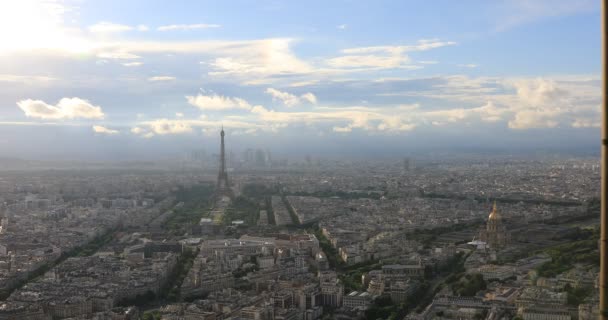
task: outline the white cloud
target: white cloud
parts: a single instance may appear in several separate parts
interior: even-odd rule
[[[203,132],[207,132],[209,128],[215,128],[219,129],[221,125],[227,128],[249,130],[259,130],[272,131],[281,126],[273,124],[263,126],[263,125],[240,121],[233,120],[224,118],[223,120],[208,120],[203,118],[199,119],[168,119],[164,118],[150,121],[141,122],[130,131],[145,138],[148,138],[157,135],[162,135],[183,134],[192,133],[194,128],[201,128]],[[132,131],[137,128],[136,132]]]
[[[345,24],[340,24],[342,25],[338,25],[337,28],[341,30],[343,30],[347,28],[347,25]]]
[[[62,52],[73,53],[80,53],[85,52],[90,48],[89,41],[83,38],[81,29],[67,27],[65,23],[68,14],[73,11],[73,7],[65,1],[48,1],[23,0],[19,1],[0,1],[0,45],[1,54],[25,51],[29,52],[34,49],[56,49]]]
[[[184,117],[184,114],[180,112],[179,112],[175,114],[176,116],[176,117],[180,118]]]
[[[127,62],[129,63],[124,63],[121,65],[128,67],[137,67],[143,65],[143,63],[141,62]]]
[[[182,121],[178,120],[164,119],[159,119],[157,120],[151,121],[147,123],[149,128],[152,133],[160,135],[177,134],[192,133],[192,127],[189,123]]]
[[[451,41],[441,41],[437,39],[421,39],[415,45],[392,46],[380,46],[360,47],[350,48],[342,50],[343,53],[348,54],[358,54],[381,53],[390,53],[394,54],[406,52],[419,51],[424,51],[437,48],[448,46],[456,45],[458,43]]]
[[[446,78],[448,84],[436,85],[434,92],[417,92],[419,96],[440,99],[453,104],[457,103],[476,104],[486,102],[480,107],[447,109],[431,111],[421,114],[422,118],[429,122],[444,125],[452,123],[475,120],[486,122],[504,122],[508,128],[516,130],[524,130],[538,128],[555,128],[563,125],[577,128],[592,127],[598,123],[587,120],[599,117],[600,89],[598,83],[587,79],[560,78],[550,79],[538,78],[534,79],[526,78],[501,79],[495,78],[470,78],[462,76]]]
[[[602,122],[597,119],[582,118],[578,119],[575,119],[571,124],[572,127],[577,128],[596,128],[600,127],[601,123]]]
[[[47,83],[52,81],[59,80],[56,78],[47,76],[33,75],[24,75],[4,74],[0,74],[0,82],[9,82],[22,83],[30,85],[33,83]]]
[[[383,120],[378,126],[378,130],[383,131],[410,131],[416,128],[416,124],[410,123],[406,123],[399,117],[393,117]]]
[[[310,86],[318,84],[320,81],[321,80],[311,79],[313,80],[300,81],[292,83],[288,86],[293,87],[297,87]]]
[[[318,123],[333,124],[336,132],[346,132],[355,129],[359,129],[369,131],[384,131],[388,132],[407,131],[411,130],[416,126],[411,121],[410,112],[400,107],[392,108],[346,107],[337,108],[327,107],[315,107],[312,111],[304,112],[285,112],[269,110],[261,106],[256,106],[251,110],[252,114],[257,115],[258,119],[263,122],[285,125],[289,123],[303,123],[308,125],[312,125]],[[334,125],[346,123],[346,125]]]
[[[119,134],[119,132],[118,130],[110,129],[106,127],[98,125],[94,125],[92,128],[94,132],[99,134],[114,135]]]
[[[344,133],[348,133],[352,132],[352,127],[348,126],[343,127],[335,126],[333,128],[334,133],[335,132]]]
[[[89,31],[96,33],[112,33],[128,31],[135,29],[131,26],[120,24],[109,22],[100,22],[98,23],[88,27]]]
[[[543,128],[553,128],[558,126],[559,122],[554,119],[553,115],[545,112],[533,110],[523,110],[516,113],[514,119],[509,121],[508,124],[509,128],[514,129],[520,129]]]
[[[393,46],[381,46],[361,47],[349,48],[341,51],[346,55],[329,59],[325,62],[330,66],[336,68],[378,68],[382,69],[387,68],[398,68],[413,69],[422,68],[422,66],[410,65],[411,60],[406,52],[419,51],[424,51],[441,47],[455,45],[455,42],[447,41],[441,41],[437,39],[423,39],[413,45]]]
[[[124,60],[137,59],[141,58],[140,56],[124,51],[112,51],[110,52],[101,52],[97,54],[97,57],[104,59],[111,59]]]
[[[397,134],[410,131],[423,126],[473,126],[477,123],[490,123],[515,130],[524,130],[536,128],[551,128],[565,125],[577,128],[593,127],[598,125],[597,121],[592,121],[599,115],[599,82],[592,79],[540,79],[518,78],[508,79],[483,77],[471,78],[464,76],[450,76],[427,79],[407,79],[387,80],[380,82],[372,80],[365,82],[359,81],[354,83],[358,89],[364,84],[384,83],[388,81],[413,81],[416,88],[414,97],[430,98],[444,101],[434,105],[434,109],[426,109],[417,104],[409,105],[376,105],[341,107],[313,106],[306,112],[290,111],[279,111],[259,105],[253,105],[243,99],[210,94],[186,97],[189,103],[204,110],[249,110],[250,114],[223,115],[222,120],[239,121],[235,127],[244,132],[255,127],[259,131],[275,131],[293,124],[308,126],[329,126],[331,131],[345,133],[357,131],[366,131],[385,134]],[[307,101],[314,101],[317,97],[305,95],[298,95],[273,88],[267,88],[265,92],[284,105],[291,106]],[[200,120],[177,119],[191,127],[203,127],[215,123],[213,119],[204,118]],[[458,107],[442,108],[440,107],[453,104]]]
[[[260,80],[272,76],[282,76],[292,74],[308,74],[315,70],[312,66],[296,57],[289,48],[291,39],[266,39],[257,41],[237,43],[230,46],[224,46],[213,52],[214,55],[218,56],[209,63],[212,69],[208,74],[215,77],[223,77],[227,76],[236,77],[242,77],[248,80],[255,79]]]
[[[529,23],[542,20],[553,17],[565,16],[597,10],[598,6],[596,1],[586,0],[579,0],[575,1],[567,0],[543,0],[527,1],[520,0],[516,1],[497,2],[498,4],[495,10],[498,16],[490,19],[496,22],[495,31],[500,32]]]
[[[485,122],[497,122],[503,120],[505,116],[512,113],[511,109],[503,107],[501,108],[495,106],[494,102],[488,100],[487,103],[479,107],[469,108],[458,108],[429,111],[421,113],[421,116],[426,119],[431,123],[435,123],[437,125],[444,125],[447,123],[453,123],[460,122],[464,120],[469,120],[473,118]]]
[[[176,79],[175,77],[169,76],[156,76],[152,77],[150,77],[149,76],[148,81],[154,82],[167,81],[172,81]]]
[[[397,68],[411,61],[407,55],[400,53],[393,53],[385,55],[351,55],[338,57],[329,59],[326,61],[329,66],[337,68],[360,68],[364,67],[385,68]]]
[[[73,119],[77,118],[92,119],[103,119],[104,117],[101,107],[92,105],[89,101],[74,97],[75,98],[63,98],[55,105],[50,105],[41,100],[34,100],[30,99],[22,100],[17,102],[18,107],[23,110],[26,116],[29,117],[44,119]]]
[[[317,104],[317,100],[316,96],[312,93],[308,92],[300,96],[301,99],[307,101],[312,104]]]
[[[476,64],[472,64],[472,63],[470,64],[460,64],[456,65],[459,67],[468,68],[476,68],[479,66]]]
[[[299,97],[287,92],[283,92],[273,88],[267,88],[265,93],[270,94],[273,98],[273,100],[277,100],[282,102],[285,106],[292,107],[299,104],[304,100],[312,104],[316,104],[317,100],[315,95],[309,92],[304,94]]]
[[[156,29],[159,31],[165,31],[184,30],[204,29],[213,28],[220,28],[221,26],[217,24],[172,24],[174,25],[169,25],[161,26]]]
[[[199,108],[200,109],[206,111],[218,111],[238,109],[246,110],[250,110],[252,107],[248,102],[243,99],[235,97],[228,97],[215,94],[207,95],[200,94],[196,96],[186,96],[188,103]]]
[[[136,134],[141,134],[145,132],[145,130],[140,127],[134,127],[130,129],[131,133]]]
[[[100,22],[90,26],[88,28],[89,31],[95,33],[108,34],[113,33],[117,33],[136,30],[139,31],[144,32],[149,30],[148,26],[142,24],[135,26],[120,24],[109,22]]]

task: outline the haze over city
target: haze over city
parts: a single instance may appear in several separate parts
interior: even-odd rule
[[[278,154],[357,157],[392,156],[439,150],[459,152],[492,150],[499,152],[595,152],[599,135],[600,75],[599,7],[596,1],[318,1],[293,2],[273,1],[187,2],[145,1],[3,1],[0,5],[0,140],[1,156],[31,159],[131,160],[168,158],[199,149],[217,151],[217,133],[223,124],[232,150],[240,152],[248,148],[267,148]]]
[[[608,86],[608,48],[608,0],[537,0],[347,0],[323,1],[233,0],[211,1],[109,0],[0,0],[0,320],[579,320],[608,319]]]

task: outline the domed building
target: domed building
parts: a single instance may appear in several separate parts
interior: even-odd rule
[[[481,229],[479,235],[479,239],[487,244],[489,248],[494,249],[501,249],[507,246],[510,242],[511,238],[510,234],[503,223],[502,218],[497,209],[496,202],[494,202],[492,210],[488,218],[487,224],[485,229]]]

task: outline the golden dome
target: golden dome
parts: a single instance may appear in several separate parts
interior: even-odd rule
[[[496,202],[494,202],[493,207],[488,219],[491,220],[495,220],[500,219],[500,216],[497,210]]]

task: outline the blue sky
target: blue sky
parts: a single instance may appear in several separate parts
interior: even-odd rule
[[[269,148],[284,152],[405,153],[415,150],[446,147],[481,148],[499,145],[512,149],[591,147],[597,145],[600,103],[600,18],[598,1],[535,0],[531,1],[148,1],[25,1],[2,1],[0,11],[0,95],[0,147],[5,156],[27,156],[135,158],[169,155],[197,148],[216,149],[218,127],[223,124],[235,149],[250,147]]]

